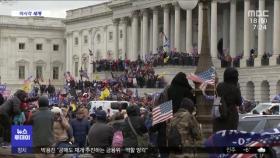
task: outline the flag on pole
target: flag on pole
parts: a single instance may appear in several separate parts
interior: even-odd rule
[[[160,123],[172,118],[173,117],[173,113],[172,100],[168,101],[154,108],[153,108],[152,112],[153,118],[153,125]]]
[[[89,55],[92,56],[93,54],[92,50],[90,48],[89,50]]]
[[[170,48],[170,41],[167,37],[163,31],[162,34],[162,35],[164,38],[163,50],[166,51],[168,51],[166,50]]]
[[[30,76],[25,80],[24,81],[24,82],[22,90],[23,90],[27,93],[29,93],[29,92],[31,89],[31,84],[32,76]]]
[[[202,72],[198,74],[197,75],[192,73],[187,76],[187,79],[191,80],[195,82],[202,83],[206,82],[207,84],[214,85],[215,81],[215,71],[214,67],[209,68],[207,71]]]

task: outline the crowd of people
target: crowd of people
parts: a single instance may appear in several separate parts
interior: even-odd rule
[[[132,67],[139,66],[146,64],[150,64],[154,66],[154,67],[168,65],[173,65],[192,66],[196,66],[198,62],[199,56],[198,54],[180,52],[176,52],[170,51],[172,52],[161,52],[154,54],[148,54],[146,55],[144,60],[140,60],[140,55],[136,61],[124,60],[117,59],[119,60],[114,60],[104,59],[93,62],[94,71],[100,72],[103,71],[123,71]]]
[[[81,103],[75,103],[76,99],[64,103],[50,104],[50,97],[54,96],[50,93],[48,96],[43,93],[31,98],[27,93],[22,90],[18,90],[12,97],[0,105],[0,124],[4,133],[3,137],[5,142],[10,142],[10,133],[11,125],[16,123],[20,125],[25,124],[33,126],[33,144],[35,151],[39,152],[44,147],[54,147],[58,148],[73,147],[141,147],[145,146],[150,147],[145,155],[137,154],[133,154],[125,151],[112,157],[159,157],[163,158],[170,157],[195,157],[195,151],[184,153],[181,147],[200,145],[202,144],[202,131],[201,126],[196,119],[196,100],[194,94],[194,90],[189,83],[185,73],[179,72],[173,79],[170,85],[165,87],[165,89],[155,97],[147,97],[140,101],[128,100],[130,103],[125,110],[121,110],[113,115],[109,115],[107,111],[103,109],[102,105],[90,113],[87,104],[92,99],[93,94],[89,94],[85,91],[87,87],[82,89],[83,93],[82,97],[76,94],[72,94],[71,85],[72,80],[68,81],[70,89],[64,93],[59,94],[63,97],[72,96],[73,98],[78,97]],[[225,100],[228,110],[225,118],[213,118],[213,131],[237,129],[238,123],[238,108],[241,104],[241,97],[240,90],[238,86],[238,71],[234,68],[226,68],[224,75],[224,82],[217,84],[217,94]],[[168,121],[153,124],[153,108],[156,107],[172,99],[172,105],[173,117]],[[98,95],[100,100],[105,99],[109,96],[104,94],[109,85],[105,82],[100,84],[103,86],[103,94]],[[93,157],[104,157],[104,154],[94,153]],[[43,157],[39,153],[37,157]],[[35,107],[32,103],[36,102]],[[51,155],[42,155],[47,156],[51,157]],[[176,152],[172,151],[176,148]]]
[[[159,74],[155,74],[155,72],[153,68],[153,65],[149,63],[144,63],[140,60],[134,61],[136,62],[124,61],[119,60],[113,61],[101,60],[99,64],[98,63],[97,71],[100,71],[105,70],[111,71],[113,80],[117,82],[122,82],[120,83],[124,85],[124,87],[131,88],[137,87],[144,88],[144,87],[149,88],[163,88],[165,83],[164,82],[164,78],[163,76]],[[122,73],[123,74],[114,75],[115,71],[121,71]]]

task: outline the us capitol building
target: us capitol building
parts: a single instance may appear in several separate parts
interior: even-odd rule
[[[139,55],[142,59],[149,53],[156,53],[158,48],[166,42],[161,32],[165,34],[170,43],[170,49],[180,52],[191,52],[196,49],[200,52],[202,38],[203,8],[201,3],[193,5],[192,1],[189,4],[194,6],[186,10],[182,9],[176,0],[114,0],[100,4],[67,11],[66,19],[39,17],[22,17],[0,16],[0,66],[1,84],[6,83],[8,88],[12,90],[21,87],[25,79],[32,75],[34,77],[41,77],[47,82],[50,78],[55,86],[62,86],[64,81],[64,72],[69,71],[78,79],[80,68],[86,69],[92,78],[95,74],[91,64],[92,60],[126,58],[135,61]],[[246,99],[260,101],[268,101],[280,92],[280,61],[279,57],[280,51],[280,0],[212,0],[208,7],[208,19],[209,39],[212,59],[219,75],[220,81],[222,81],[224,68],[221,68],[221,62],[218,58],[217,44],[223,39],[222,46],[224,51],[232,57],[244,54],[238,65],[240,84],[242,94]],[[195,67],[187,66],[164,66],[155,68],[156,73],[165,73],[166,80],[170,81],[177,72],[182,71],[187,73],[194,72]],[[252,48],[258,54],[252,63],[248,63]],[[266,62],[262,61],[264,53],[272,54]],[[89,55],[89,51],[93,51],[93,55]]]

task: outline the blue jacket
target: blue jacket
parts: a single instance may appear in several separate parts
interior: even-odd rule
[[[71,126],[73,130],[73,134],[75,141],[79,146],[80,147],[84,147],[86,142],[86,137],[90,128],[90,122],[86,119],[79,120],[76,118],[71,121]]]

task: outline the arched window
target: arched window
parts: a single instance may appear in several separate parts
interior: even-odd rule
[[[250,82],[247,82],[246,87],[246,99],[251,100],[249,101],[254,101],[255,99],[254,95],[255,89],[254,83],[252,81],[248,81]]]
[[[266,102],[270,101],[270,89],[269,82],[265,80],[265,82],[264,80],[261,84],[261,100],[262,102]]]

